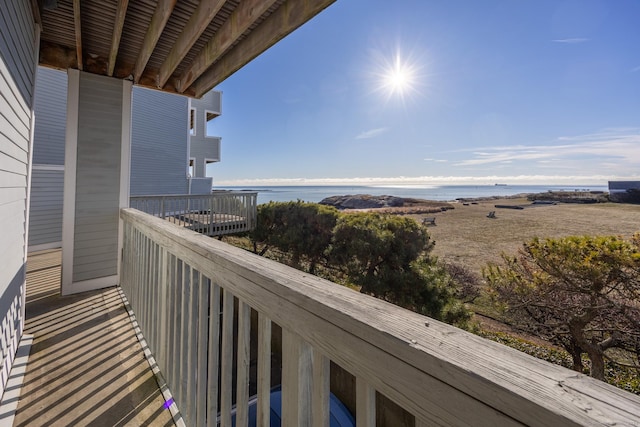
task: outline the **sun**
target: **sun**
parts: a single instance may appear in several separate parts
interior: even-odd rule
[[[415,71],[412,67],[405,63],[403,63],[399,55],[397,55],[393,65],[386,70],[383,76],[382,86],[392,94],[404,95],[414,90],[415,89],[416,81]]]
[[[400,99],[403,103],[414,96],[420,95],[419,90],[423,83],[422,67],[413,55],[404,56],[399,49],[391,54],[385,54],[380,50],[373,50],[372,55],[373,63],[370,72],[373,79],[374,91],[384,93],[388,101],[394,98]]]

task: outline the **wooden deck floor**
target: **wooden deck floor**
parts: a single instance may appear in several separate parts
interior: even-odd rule
[[[34,335],[25,378],[15,419],[14,426],[38,426],[71,425],[114,426],[135,425],[170,426],[174,424],[169,411],[164,408],[164,402],[156,381],[143,354],[118,291],[114,288],[63,297],[59,294],[61,262],[61,251],[53,250],[29,254],[27,272],[26,323],[25,333]]]

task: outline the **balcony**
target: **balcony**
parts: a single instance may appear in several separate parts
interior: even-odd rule
[[[255,227],[257,214],[257,193],[238,191],[234,192],[226,191],[220,191],[212,194],[198,195],[168,195],[146,196],[131,196],[129,206],[182,227],[210,236],[219,236],[227,234],[249,231]]]
[[[35,337],[14,425],[90,424],[111,425],[215,425],[230,426],[233,411],[238,425],[246,425],[249,394],[258,393],[258,426],[268,419],[271,385],[282,384],[283,426],[328,426],[330,392],[340,395],[346,390],[334,390],[334,369],[355,377],[354,385],[343,398],[354,413],[358,426],[390,425],[421,426],[513,426],[640,425],[640,397],[479,337],[193,232],[177,223],[133,209],[121,210],[124,227],[124,248],[120,287],[65,297],[59,297],[60,251],[49,251],[29,257],[26,333]],[[390,408],[397,405],[405,415],[389,422]]]
[[[275,383],[282,383],[283,425],[327,425],[332,367],[337,365],[355,377],[355,413],[358,425],[368,426],[376,424],[377,397],[384,396],[409,413],[407,425],[543,425],[632,425],[640,423],[640,397],[439,322],[257,256],[130,208],[120,211],[125,225],[124,259],[121,284],[151,352],[187,425],[211,425],[219,412],[222,425],[229,425],[233,406],[240,426],[246,421],[250,386],[258,392],[258,420],[268,420],[270,387]],[[280,360],[281,377],[274,380],[273,364]]]

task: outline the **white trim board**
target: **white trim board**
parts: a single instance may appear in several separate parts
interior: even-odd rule
[[[62,260],[61,294],[65,295],[71,293],[65,289],[71,287],[73,283],[73,263],[75,230],[76,178],[77,159],[79,94],[80,72],[74,69],[68,69],[67,103],[67,117],[65,143],[64,195],[63,197]]]

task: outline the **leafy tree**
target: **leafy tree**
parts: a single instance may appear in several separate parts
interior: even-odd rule
[[[359,286],[362,293],[369,294],[422,314],[462,326],[469,320],[470,315],[462,303],[455,299],[455,287],[450,276],[428,256],[434,245],[427,233],[425,228],[410,218],[372,213],[355,213],[341,216],[335,227],[330,254],[333,264],[344,269],[351,282]]]
[[[640,239],[637,235],[631,242],[618,237],[590,237],[586,236],[555,239],[535,239],[525,244],[516,256],[511,257],[503,254],[503,265],[490,264],[483,273],[495,300],[512,320],[519,326],[564,347],[572,356],[574,370],[583,371],[581,355],[586,353],[591,362],[590,375],[604,380],[604,361],[607,356],[606,351],[613,348],[622,348],[637,352],[640,347],[640,250],[637,243]]]
[[[331,242],[332,232],[337,220],[338,212],[335,208],[318,204],[299,201],[295,202],[272,202],[258,206],[257,226],[252,235],[254,242],[254,251],[257,252],[257,243],[261,242],[265,245],[261,252],[262,255],[271,245],[291,254],[290,265],[299,269],[303,260],[309,262],[309,273],[314,273],[317,265],[323,258],[326,250]]]

